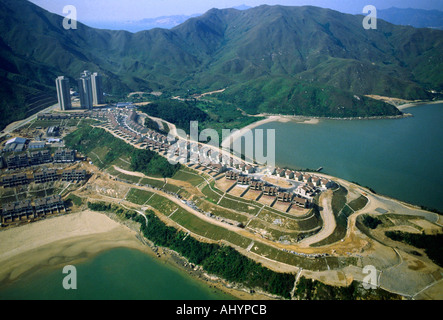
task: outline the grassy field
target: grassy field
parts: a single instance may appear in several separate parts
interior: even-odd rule
[[[250,240],[238,234],[237,233],[215,225],[205,221],[188,212],[182,208],[179,208],[170,218],[185,228],[196,234],[215,241],[225,240],[239,247],[246,248],[250,242]]]
[[[186,168],[180,170],[171,178],[173,179],[187,182],[194,186],[196,186],[204,182],[205,182],[204,178],[194,171],[192,171]]]
[[[126,197],[126,200],[132,202],[136,204],[143,205],[153,194],[153,193],[148,191],[134,188],[131,188]]]
[[[259,211],[262,206],[260,206],[253,202],[248,200],[239,199],[229,195],[225,195],[223,199],[221,200],[219,204],[224,207],[236,210],[237,211],[247,213],[252,215],[256,215]]]
[[[260,232],[261,230],[265,231],[265,235],[270,239],[274,241],[296,241],[298,237],[299,232],[289,230],[277,227],[278,226],[267,223],[262,220],[258,219],[254,219],[248,224],[248,228],[254,229]]]
[[[223,193],[214,187],[214,182],[211,182],[210,185],[207,185],[201,190],[203,194],[208,198],[206,199],[212,202],[217,203],[220,199],[222,197]]]
[[[174,193],[177,193],[178,194],[181,189],[182,188],[170,183],[166,183],[163,187],[164,190]]]
[[[212,203],[203,199],[198,199],[194,201],[198,206],[201,209],[206,212],[210,212],[215,215],[221,217],[233,220],[238,222],[245,223],[247,222],[248,218],[249,217],[245,215],[237,212],[237,211],[219,206]]]
[[[361,195],[360,197],[352,201],[348,204],[350,208],[354,211],[356,211],[360,210],[365,207],[368,202],[368,200],[365,196]]]
[[[153,187],[160,188],[161,188],[165,185],[165,181],[161,180],[147,178],[143,178],[140,180],[140,184],[145,185],[149,185]]]
[[[172,201],[161,196],[157,194],[154,194],[146,204],[156,209],[168,217],[171,213],[180,208],[179,206]]]

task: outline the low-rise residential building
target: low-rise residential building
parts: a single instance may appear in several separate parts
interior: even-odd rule
[[[225,175],[226,179],[231,180],[237,180],[239,177],[239,173],[234,171],[227,171]]]
[[[265,184],[263,181],[259,181],[255,180],[250,183],[250,189],[257,190],[262,190],[264,188]]]
[[[7,175],[3,176],[2,179],[2,184],[4,188],[14,187],[16,186],[29,184],[29,180],[26,174],[24,173],[18,173],[20,174]]]
[[[279,189],[277,188],[279,187],[271,186],[265,186],[263,189],[263,194],[265,195],[272,196],[276,196]]]
[[[304,185],[299,185],[295,191],[295,192],[303,197],[306,197],[311,198],[315,195],[316,191],[316,189],[311,187],[309,184],[302,184]]]
[[[30,164],[33,165],[38,165],[40,164],[52,162],[52,158],[51,154],[49,150],[41,150],[39,151],[34,151],[30,153]]]
[[[281,177],[285,176],[285,172],[286,170],[281,168],[277,168],[275,171],[275,174],[280,177]]]
[[[76,170],[72,169],[74,170],[67,170],[63,171],[62,176],[62,180],[65,181],[73,182],[86,180],[86,171],[84,170]]]
[[[218,163],[211,163],[210,166],[211,170],[212,170],[218,173],[222,173],[222,172],[226,171],[226,166],[222,164]]]
[[[75,151],[70,149],[60,149],[62,150],[57,150],[54,155],[54,162],[59,163],[65,163],[74,162],[76,158],[75,157]]]
[[[26,167],[29,165],[29,161],[28,156],[26,153],[21,153],[23,154],[19,154],[9,155],[7,158],[7,166],[10,170],[11,169]]]
[[[269,166],[268,168],[267,166],[264,172],[264,174],[273,175],[275,174],[276,170],[276,168],[274,167]]]
[[[303,198],[296,195],[296,196],[293,197],[292,202],[293,203],[298,206],[304,208],[308,208],[310,203],[308,199]]]
[[[42,183],[51,182],[55,181],[59,179],[59,177],[56,170],[54,169],[47,169],[39,172],[34,173],[34,182],[37,183]]]
[[[277,196],[277,200],[279,201],[286,202],[291,202],[292,200],[293,194],[288,192],[278,192]]]
[[[53,213],[59,213],[62,211],[66,211],[66,209],[63,201],[60,195],[52,195],[52,196],[44,198],[40,198],[35,200],[35,211],[36,215],[40,216]]]
[[[285,170],[285,175],[286,179],[293,179],[294,177],[294,172],[290,170]]]
[[[26,219],[34,217],[34,208],[31,203],[31,201],[26,199],[21,201],[11,203],[7,203],[3,206],[2,213],[2,223],[13,222],[17,220],[22,220],[23,217],[26,217]]]
[[[311,183],[315,186],[320,186],[321,184],[321,180],[320,178],[316,176],[312,176],[311,181]]]
[[[251,165],[247,165],[243,168],[243,172],[246,174],[254,173],[255,172],[255,168]]]
[[[40,149],[45,148],[46,145],[44,141],[33,141],[29,143],[28,148],[30,150],[36,149]]]
[[[239,176],[239,179],[238,177],[237,182],[241,185],[249,185],[252,180],[252,178],[247,176]]]
[[[304,178],[302,173],[300,172],[296,172],[294,175],[294,179],[297,181],[303,181]]]

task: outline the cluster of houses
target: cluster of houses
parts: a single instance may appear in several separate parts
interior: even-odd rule
[[[18,202],[6,203],[3,207],[1,213],[2,222],[3,224],[17,221],[32,219],[50,214],[59,213],[66,210],[65,205],[60,195],[53,195],[49,197],[35,199],[34,204],[28,199],[23,200]]]
[[[43,113],[38,115],[37,118],[39,120],[57,120],[72,119],[93,118],[98,119],[96,118],[104,119],[107,113],[106,111],[87,111],[83,112],[63,113]]]
[[[235,168],[247,174],[254,172],[255,167],[216,149],[208,146],[183,140],[172,140],[166,135],[151,129],[145,127],[137,123],[138,114],[134,110],[128,109],[112,109],[100,111],[91,111],[79,113],[49,114],[42,114],[38,116],[38,119],[54,120],[59,119],[84,118],[91,118],[106,121],[105,127],[123,138],[128,140],[132,143],[160,152],[169,152],[169,156],[176,156],[192,163],[197,163],[206,167],[213,171],[220,173],[225,171],[229,168]]]
[[[291,192],[289,192],[282,190],[277,186],[269,185],[265,182],[260,180],[255,180],[252,176],[243,175],[240,173],[232,170],[225,173],[225,178],[229,180],[236,181],[237,184],[241,185],[245,185],[249,187],[249,189],[260,191],[266,196],[275,197],[277,201],[290,203],[303,208],[307,208],[311,205],[309,199],[304,198]]]
[[[9,175],[3,175],[1,178],[1,183],[4,188],[17,187],[15,186],[26,185],[32,182],[39,183],[53,182],[60,179],[67,182],[78,182],[86,180],[87,175],[85,170],[74,170],[76,169],[66,170],[62,171],[60,175],[55,169],[44,169],[40,171],[33,174],[33,178],[29,178],[26,173],[21,173]]]
[[[267,173],[273,175],[280,177],[306,183],[313,187],[320,187],[329,188],[332,186],[333,182],[327,179],[319,177],[310,173],[305,173],[297,171],[287,169],[275,168],[267,169]]]
[[[68,149],[63,148],[56,151],[55,152],[53,157],[48,149],[16,154],[11,154],[6,157],[6,165],[8,169],[24,168],[29,166],[36,165],[53,162],[56,163],[70,163],[75,162],[76,158],[76,154],[74,150]]]
[[[139,144],[141,147],[145,147],[155,151],[168,153],[170,157],[176,156],[179,163],[181,159],[190,163],[202,165],[218,173],[224,172],[230,167],[238,169],[246,173],[250,173],[254,172],[254,167],[228,155],[208,146],[180,139],[181,140],[172,139],[165,134],[156,131],[145,127],[137,123],[138,114],[132,110],[113,110],[106,113],[107,122],[104,126],[124,138],[135,144]]]
[[[132,110],[127,110],[123,109],[123,110],[108,112],[106,116],[108,123],[104,125],[104,126],[123,138],[129,140],[131,143],[138,144],[142,147],[151,148],[152,150],[167,151],[171,144],[166,135],[160,133],[142,126],[136,122],[138,116],[136,112]]]
[[[268,185],[261,181],[257,181],[248,176],[256,171],[256,167],[219,150],[209,146],[180,139],[172,141],[165,135],[156,131],[147,128],[137,123],[138,114],[132,110],[117,110],[106,114],[108,121],[108,128],[123,135],[132,142],[159,151],[167,151],[169,156],[177,156],[176,161],[180,162],[180,160],[206,167],[216,173],[226,172],[226,178],[237,181],[238,184],[247,185],[254,190],[262,190],[264,195],[276,196],[278,201],[289,202],[301,207],[309,207],[310,201],[321,189],[330,188],[335,184],[331,181],[315,175],[281,168],[266,169],[264,173],[293,180],[297,182],[302,182],[296,189],[294,193],[282,191],[277,187]]]

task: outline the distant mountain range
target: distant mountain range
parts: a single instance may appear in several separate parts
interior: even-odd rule
[[[153,18],[148,18],[140,20],[116,21],[117,22],[95,21],[85,22],[85,24],[95,28],[103,29],[118,30],[125,30],[131,32],[136,32],[148,30],[156,28],[161,28],[170,29],[177,26],[182,23],[191,18],[197,17],[203,15],[200,13],[189,15],[178,15],[164,16]],[[242,10],[246,10],[252,8],[249,6],[241,5],[239,6],[233,7],[233,9]]]
[[[418,28],[433,28],[443,30],[443,12],[436,10],[427,10],[408,8],[388,8],[390,9],[378,10],[377,13],[378,18],[382,19],[391,23],[399,25],[405,25],[412,26]]]
[[[401,114],[395,107],[366,97],[370,94],[408,99],[430,99],[434,97],[430,90],[443,91],[443,31],[399,26],[379,20],[377,30],[365,30],[362,26],[362,17],[310,6],[292,7],[264,5],[246,10],[228,9],[213,9],[200,16],[191,18],[169,30],[157,28],[136,33],[121,31],[95,29],[79,23],[77,30],[65,30],[62,25],[63,17],[48,12],[25,0],[0,0],[0,111],[2,115],[0,126],[25,115],[27,108],[24,97],[41,93],[55,94],[54,78],[63,74],[74,80],[85,69],[103,73],[106,92],[115,94],[133,91],[167,91],[174,94],[198,93],[226,88],[223,93],[218,94],[219,99],[234,103],[251,115],[262,112],[337,117],[395,115]]]
[[[443,12],[436,10],[428,10],[408,8],[393,8],[377,10],[377,17],[388,22],[399,25],[412,26],[418,28],[433,28],[443,30]],[[153,29],[154,28],[163,28],[170,29],[177,26],[182,23],[191,18],[200,16],[203,14],[195,14],[191,15],[180,15],[164,16],[132,21],[120,21],[112,22],[94,21],[86,22],[86,24],[92,27],[104,29],[119,30],[124,30],[132,32],[136,32]],[[243,5],[232,8],[239,10],[245,10],[250,9],[253,7]]]

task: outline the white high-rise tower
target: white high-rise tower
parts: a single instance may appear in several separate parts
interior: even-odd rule
[[[81,76],[78,80],[78,85],[79,89],[80,99],[81,108],[86,109],[92,109],[93,107],[93,97],[92,88],[91,75],[89,71],[84,71]]]
[[[96,105],[103,104],[104,102],[102,84],[102,79],[101,75],[97,73],[93,73],[91,76],[92,89],[93,99],[93,104]]]
[[[71,103],[70,88],[69,79],[64,77],[65,76],[59,76],[56,80],[57,96],[59,104],[61,110],[70,110],[72,107]]]

